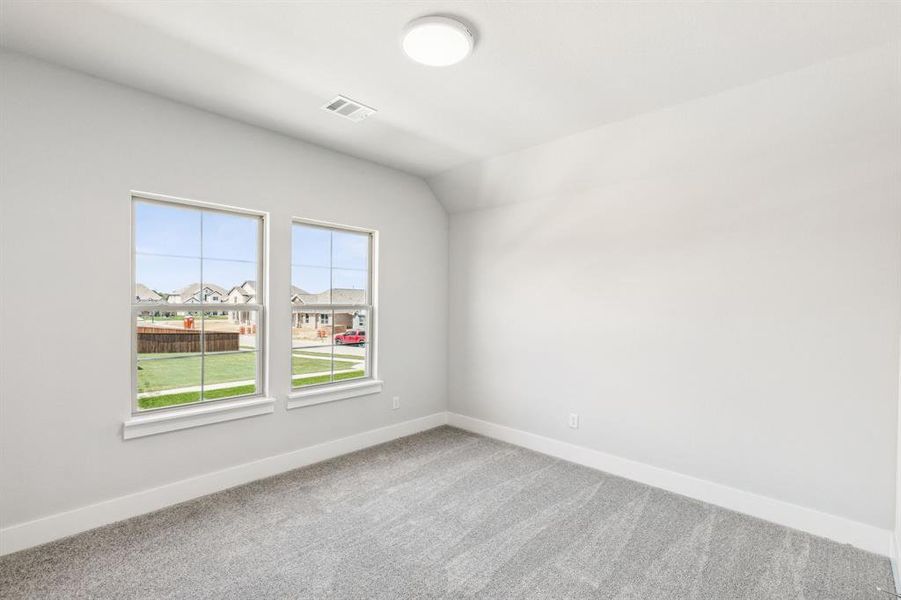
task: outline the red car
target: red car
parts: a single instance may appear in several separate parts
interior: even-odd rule
[[[335,345],[360,345],[366,343],[366,334],[364,330],[349,330],[335,336]]]

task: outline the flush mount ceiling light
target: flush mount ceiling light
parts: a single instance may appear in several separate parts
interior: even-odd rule
[[[412,21],[405,27],[402,37],[402,47],[406,54],[414,61],[431,66],[447,66],[460,62],[472,52],[474,45],[474,36],[470,29],[461,22],[453,18],[441,16],[427,16]]]

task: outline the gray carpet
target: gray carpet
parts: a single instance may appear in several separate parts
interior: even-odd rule
[[[4,598],[242,598],[430,599],[434,598],[663,600],[670,599],[791,599],[822,600],[888,599],[874,590],[876,584],[892,589],[889,561],[855,549],[532,452],[447,427],[434,430],[1,558],[0,589]]]

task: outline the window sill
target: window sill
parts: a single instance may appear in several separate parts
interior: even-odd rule
[[[274,399],[265,397],[252,398],[228,402],[218,402],[206,405],[189,407],[134,416],[124,422],[123,431],[123,439],[131,439],[210,424],[255,416],[274,412]]]
[[[378,393],[382,391],[383,382],[379,380],[368,379],[363,381],[325,386],[320,388],[293,391],[287,395],[286,409],[292,409]]]

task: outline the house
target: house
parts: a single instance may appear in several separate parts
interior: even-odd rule
[[[172,304],[187,304],[214,303],[223,302],[227,294],[225,289],[215,284],[209,283],[192,283],[179,290],[172,292],[168,297],[168,302]]]
[[[163,298],[160,294],[141,283],[135,283],[135,301],[139,303],[152,302],[160,302]]]
[[[225,303],[238,305],[252,303],[256,303],[257,294],[256,287],[256,281],[248,280],[241,284],[231,288],[222,300]],[[228,319],[234,322],[243,324],[252,322],[252,311],[236,309],[228,311]]]
[[[292,315],[292,327],[301,330],[318,330],[322,328],[331,326],[336,333],[353,328],[366,328],[366,313],[361,311],[345,311],[337,310],[328,312],[295,310]],[[335,288],[314,294],[309,293],[292,285],[291,303],[295,308],[307,304],[357,305],[366,303],[366,290],[343,288]]]

